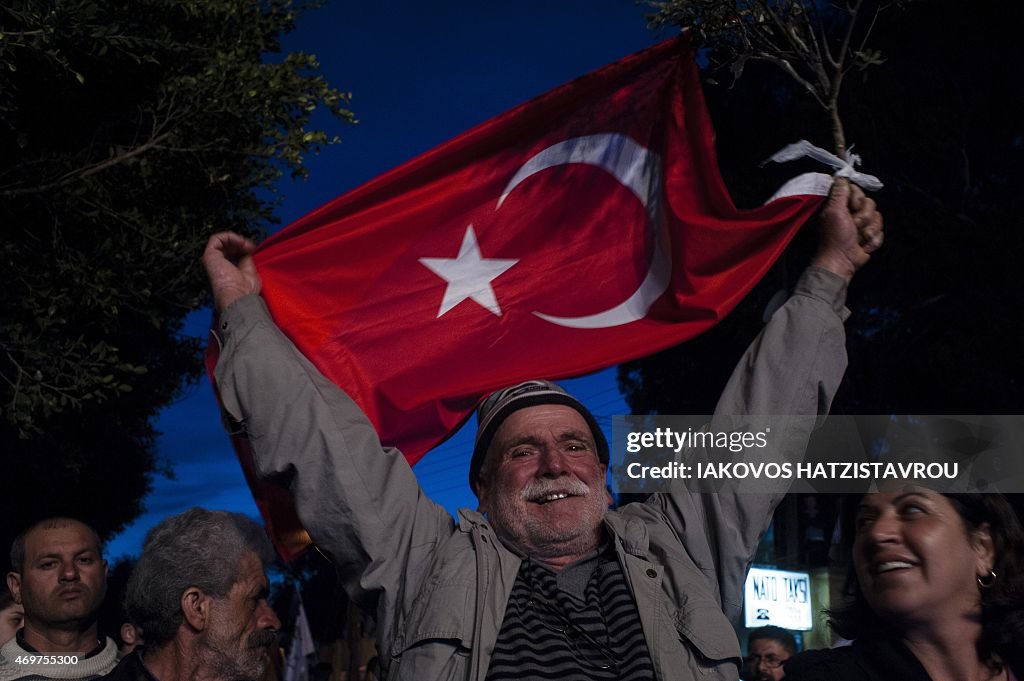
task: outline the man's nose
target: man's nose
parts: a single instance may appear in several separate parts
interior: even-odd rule
[[[567,473],[568,471],[567,461],[564,453],[555,447],[542,447],[539,457],[537,475],[541,477],[558,477]]]
[[[276,613],[266,600],[263,600],[260,605],[261,609],[257,617],[257,626],[261,629],[272,629],[276,631],[281,629],[282,625]]]
[[[60,576],[61,581],[77,581],[80,577],[78,566],[74,560],[62,562]]]

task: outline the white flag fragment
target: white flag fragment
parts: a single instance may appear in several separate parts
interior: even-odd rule
[[[852,146],[846,150],[843,158],[814,145],[806,140],[801,140],[795,143],[788,145],[770,157],[765,163],[772,161],[780,163],[808,157],[830,166],[836,170],[833,177],[845,177],[865,190],[874,191],[881,189],[884,185],[877,177],[858,171],[854,168],[862,162],[860,156],[852,152]]]
[[[308,658],[316,652],[314,643],[309,625],[301,598],[297,591],[298,606],[294,624],[294,631],[291,648],[288,653],[283,675],[283,681],[308,681]]]

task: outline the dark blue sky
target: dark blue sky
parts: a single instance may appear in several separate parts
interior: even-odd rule
[[[284,43],[285,50],[316,53],[330,83],[353,94],[351,106],[360,124],[339,130],[343,142],[306,161],[311,177],[304,183],[281,182],[280,191],[286,197],[278,213],[285,225],[320,205],[481,122],[532,97],[668,36],[647,30],[643,7],[630,0],[554,0],[511,3],[401,0],[384,3],[331,1],[322,9],[307,13]],[[109,556],[139,553],[145,532],[163,517],[194,505],[257,514],[228,440],[222,432],[210,385],[204,380],[159,417],[159,453],[174,469],[174,479],[158,478],[145,503],[147,513],[108,545]],[[466,429],[426,457],[415,469],[428,495],[451,510],[476,503],[467,485],[468,454],[472,443],[472,427]],[[627,410],[615,388],[614,368],[589,378],[564,383],[587,404],[608,430],[611,416]],[[194,314],[187,331],[204,337],[210,313]]]

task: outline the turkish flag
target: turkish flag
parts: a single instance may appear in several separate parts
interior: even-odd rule
[[[397,446],[413,464],[469,415],[480,398],[491,391],[528,378],[556,379],[585,373],[669,347],[705,331],[727,314],[770,267],[799,227],[821,205],[821,194],[789,194],[754,210],[737,210],[721,180],[692,47],[683,36],[620,60],[494,118],[316,210],[269,238],[255,254],[265,299],[278,325],[319,369],[360,404],[386,445]]]

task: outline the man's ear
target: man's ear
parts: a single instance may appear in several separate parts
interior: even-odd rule
[[[128,645],[133,645],[138,642],[136,634],[137,632],[135,626],[128,622],[126,622],[121,625],[120,632],[121,638],[124,643]]]
[[[996,559],[994,541],[991,534],[991,528],[988,522],[982,524],[971,532],[970,543],[977,555],[977,563],[976,572],[978,576],[984,579],[989,577],[990,573],[994,568]]]
[[[204,631],[209,623],[211,599],[203,590],[192,585],[184,591],[181,598],[180,605],[184,621],[189,627],[197,631]]]
[[[614,504],[614,500],[611,494],[607,481],[604,488],[605,490],[606,503],[608,507],[612,507]],[[602,473],[602,479],[607,480],[607,464],[601,464],[600,466]]]
[[[12,595],[14,602],[22,605],[21,594],[20,596],[21,583],[20,574],[16,572],[12,571],[7,574],[7,582],[8,590]]]
[[[478,500],[478,511],[482,514],[488,513],[488,507],[490,487],[487,476],[481,472],[477,477],[476,493]]]

